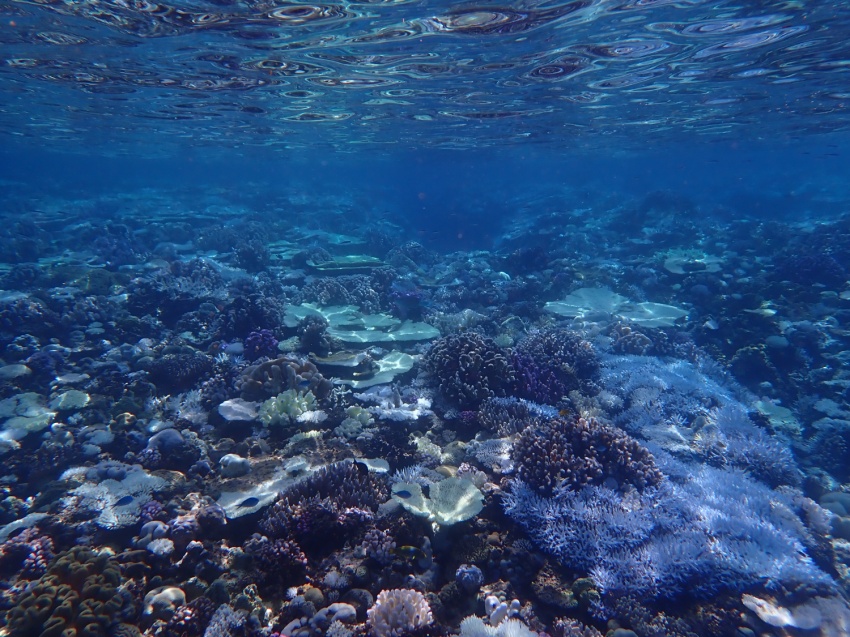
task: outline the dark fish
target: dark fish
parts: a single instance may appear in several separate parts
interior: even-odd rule
[[[402,489],[397,491],[393,492],[393,495],[396,495],[404,499],[407,499],[413,496],[411,492],[407,490]]]
[[[133,502],[134,498],[132,495],[126,495],[118,500],[115,504],[114,506],[124,506],[128,505]]]
[[[256,506],[259,502],[259,499],[256,497],[249,497],[242,501],[238,506],[241,508],[248,508]]]
[[[425,553],[417,547],[413,546],[401,546],[393,549],[393,553],[397,556],[407,560],[416,560],[425,559],[426,557]]]
[[[302,379],[296,384],[299,388],[303,389],[307,388],[310,384],[311,381],[306,379]]]

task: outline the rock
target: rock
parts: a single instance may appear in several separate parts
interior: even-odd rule
[[[222,476],[228,478],[239,477],[248,474],[251,470],[251,465],[249,460],[238,455],[230,453],[223,456],[220,460],[220,470]]]
[[[28,375],[32,373],[28,366],[21,364],[11,364],[0,367],[0,379],[9,380]]]
[[[180,588],[168,586],[162,586],[149,591],[144,598],[144,614],[152,617],[156,619],[169,619],[180,606],[185,605],[186,599],[184,592]]]
[[[228,422],[251,421],[258,419],[257,403],[246,401],[240,398],[235,398],[223,402],[219,405],[218,410],[219,415]]]

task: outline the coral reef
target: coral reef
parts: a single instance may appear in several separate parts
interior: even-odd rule
[[[388,499],[389,493],[385,480],[369,471],[362,463],[346,461],[324,467],[282,493],[265,515],[260,524],[261,528],[273,538],[293,537],[305,548],[329,548],[348,537],[363,531],[380,505]]]
[[[8,191],[10,223],[0,229],[0,450],[5,464],[0,489],[0,618],[10,636],[309,637],[489,635],[575,637],[694,637],[839,631],[847,613],[850,523],[850,395],[847,390],[850,223],[846,218],[786,221],[702,215],[700,204],[672,192],[616,197],[560,185],[550,197],[538,189],[507,203],[513,213],[480,250],[440,253],[429,232],[409,220],[396,224],[371,199],[330,195],[293,173],[300,186],[256,194],[254,181],[243,181],[238,202],[228,188],[167,194],[162,190],[78,199],[51,193],[20,202]],[[237,65],[263,66],[263,83],[310,81],[310,68],[204,54],[205,64],[226,70],[224,84],[255,76]],[[262,25],[207,16],[217,33],[237,26],[245,37],[261,36]],[[462,32],[493,30],[455,12],[442,28]],[[166,11],[141,22],[182,29],[193,21]],[[88,5],[65,2],[52,19]],[[465,200],[473,215],[487,215],[481,202]],[[125,7],[115,24],[133,22],[134,9]],[[439,223],[462,225],[462,215],[446,214]],[[310,31],[311,16],[288,16]],[[43,9],[26,4],[27,24]],[[520,28],[532,14],[498,26]]]
[[[237,389],[241,392],[241,397],[249,401],[265,399],[277,395],[289,390],[306,392],[310,391],[317,399],[323,399],[329,394],[332,388],[332,384],[322,376],[314,364],[309,361],[287,356],[269,360],[247,367],[236,382]]]

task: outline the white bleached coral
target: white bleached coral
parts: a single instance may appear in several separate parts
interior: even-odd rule
[[[386,386],[374,387],[364,392],[355,394],[355,398],[368,405],[368,411],[376,418],[380,420],[388,420],[397,422],[414,421],[422,417],[434,415],[430,409],[431,401],[427,398],[419,396],[414,398],[408,402],[396,388]]]
[[[420,592],[410,589],[382,590],[378,595],[373,606],[367,610],[368,621],[373,637],[401,637],[420,628],[430,625],[433,621],[431,610],[426,598]]]
[[[507,619],[495,626],[487,625],[481,618],[474,616],[469,616],[462,621],[460,625],[460,637],[537,637],[538,633],[531,630],[521,621],[517,619]]]
[[[312,391],[303,392],[290,389],[262,403],[259,409],[259,419],[264,425],[269,426],[279,424],[288,424],[292,422],[318,423],[323,421],[326,417],[323,411],[316,409],[317,404],[316,399]]]
[[[822,614],[815,605],[808,606],[801,605],[791,609],[775,604],[765,599],[759,598],[745,593],[742,597],[742,604],[756,614],[762,621],[771,626],[778,627],[794,627],[806,630],[812,630],[819,627],[822,622]]]

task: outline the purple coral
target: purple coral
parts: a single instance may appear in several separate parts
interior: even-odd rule
[[[54,556],[54,543],[50,537],[39,533],[36,528],[27,528],[18,534],[6,540],[0,547],[0,565],[7,566],[20,571],[22,576],[28,578],[37,578],[45,573],[50,562]]]
[[[272,540],[265,536],[258,534],[254,534],[243,544],[243,550],[254,559],[255,567],[269,579],[287,582],[302,575],[308,564],[307,558],[296,541],[282,539]]]
[[[306,548],[326,547],[343,540],[354,532],[370,523],[374,512],[389,496],[385,480],[369,471],[362,463],[340,462],[323,468],[283,493],[269,510],[259,526],[272,537],[294,536]]]
[[[599,378],[600,366],[598,358],[591,344],[575,332],[561,328],[547,328],[529,334],[519,343],[513,353],[512,360],[516,375],[516,390],[520,396],[540,403],[555,404],[562,402],[569,393],[576,390],[585,393],[595,393],[595,381]]]
[[[276,355],[278,351],[278,341],[270,329],[261,329],[256,331],[252,331],[244,341],[244,353],[248,361],[254,361],[261,357],[272,357]]]

